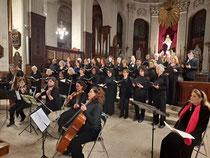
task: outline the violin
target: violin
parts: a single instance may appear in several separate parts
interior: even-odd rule
[[[78,95],[84,92],[83,90],[81,91],[73,92],[70,96],[73,98]],[[64,105],[66,105],[71,101],[69,100],[73,100],[69,98],[69,95],[66,100]]]

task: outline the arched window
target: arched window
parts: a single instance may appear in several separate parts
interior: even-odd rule
[[[103,25],[103,21],[101,8],[97,1],[96,0],[94,1],[93,10],[93,18],[92,31],[93,35],[92,44],[92,56],[95,56],[100,55],[101,46],[100,41],[101,37],[100,34],[101,28]]]
[[[68,35],[63,38],[65,39],[60,39],[58,35],[57,39],[57,43],[58,47],[66,49],[71,49],[72,47],[72,19],[72,10],[71,6],[63,5],[61,5],[59,9],[57,15],[58,15],[57,22],[58,27],[61,23],[62,21],[62,25],[65,27],[69,34]]]
[[[117,38],[118,40],[119,48],[122,49],[123,35],[123,21],[121,16],[118,12],[117,19]]]
[[[203,54],[204,40],[205,33],[206,17],[206,10],[204,9],[199,11],[191,18],[189,27],[188,44],[188,50],[193,50],[197,51],[196,56],[198,59],[199,57],[200,63],[199,70],[203,69],[202,68],[202,58]]]
[[[135,55],[137,59],[144,59],[146,55],[148,52],[148,35],[149,25],[145,20],[141,19],[136,19],[134,23],[134,28],[133,45],[133,55]]]

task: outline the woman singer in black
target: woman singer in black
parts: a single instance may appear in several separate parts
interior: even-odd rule
[[[134,88],[134,100],[137,101],[144,103],[146,103],[146,100],[148,96],[148,86],[149,80],[145,75],[145,73],[146,69],[142,67],[139,70],[139,74],[135,80],[135,83],[132,83],[132,84]],[[145,110],[146,109],[141,109],[141,113],[139,116],[139,108],[136,104],[135,107],[135,114],[134,121],[138,121],[140,123],[144,120]]]
[[[104,91],[105,89],[105,96],[106,98],[103,110],[104,112],[110,115],[114,114],[114,103],[116,99],[116,95],[117,89],[116,82],[114,82],[115,78],[114,76],[114,72],[113,69],[108,69],[107,72],[107,76],[105,80]]]
[[[67,149],[63,154],[66,155],[70,154],[71,152],[72,158],[84,158],[84,154],[82,152],[82,144],[84,144],[88,142],[96,140],[98,135],[101,130],[101,121],[102,107],[104,103],[105,97],[102,88],[92,87],[89,93],[88,94],[88,98],[90,101],[91,102],[87,105],[81,104],[83,105],[79,108],[83,111],[84,114],[87,118],[84,125],[83,126],[79,131],[77,134],[77,135],[71,142]]]
[[[201,141],[202,134],[206,129],[209,121],[210,111],[210,107],[206,94],[201,90],[195,89],[193,90],[192,91],[191,96],[189,102],[180,110],[179,115],[179,120],[176,122],[175,127],[177,129],[183,131],[192,135],[195,139],[184,138],[182,137],[178,134],[174,132],[169,133],[162,141],[160,153],[160,158],[190,158],[193,150],[194,146],[198,145]]]
[[[31,70],[32,68],[31,77],[31,86],[33,93],[35,92],[36,93],[40,93],[41,91],[41,78],[42,78],[41,74],[38,70],[36,66],[32,66]]]

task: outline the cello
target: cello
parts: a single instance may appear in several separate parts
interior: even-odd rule
[[[72,123],[68,128],[67,127],[63,136],[62,136],[57,146],[56,150],[61,153],[64,153],[67,148],[73,139],[76,135],[77,133],[83,125],[84,123],[85,125],[86,117],[85,115],[84,115],[82,110],[80,109],[75,115],[76,117]],[[91,100],[90,100],[84,105],[86,106],[91,103]]]

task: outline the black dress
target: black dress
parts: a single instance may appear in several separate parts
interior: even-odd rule
[[[201,140],[202,133],[204,132],[207,127],[209,119],[209,115],[210,115],[208,107],[204,106],[201,106],[200,112],[199,115],[199,119],[197,125],[192,133],[189,133],[196,139],[192,139],[192,144],[188,146],[186,144],[185,146],[184,140],[182,137],[177,134],[172,132],[167,135],[162,141],[160,153],[160,158],[190,158],[193,150],[194,146],[198,145],[198,144]],[[180,121],[181,122],[177,121],[175,128],[181,130],[181,131],[185,131],[189,122],[190,119],[195,109],[195,107],[193,104],[192,108],[188,109],[183,115]],[[181,108],[181,110],[180,113],[182,110]]]
[[[32,90],[34,86],[36,89],[36,93],[42,92],[41,91],[41,79],[42,77],[40,72],[38,70],[35,75],[32,71],[31,76],[35,79],[40,79],[37,81],[32,79],[31,82]]]
[[[85,123],[83,126],[79,131],[77,137],[74,137],[67,149],[64,153],[65,155],[70,153],[72,154],[72,158],[84,158],[84,154],[82,152],[82,144],[84,144],[91,141],[95,141],[101,129],[101,120],[102,106],[100,103],[96,102],[93,102],[87,106],[87,110],[83,112],[84,114],[87,118]]]
[[[122,80],[120,83],[120,95],[119,93],[120,99],[120,117],[124,116],[126,118],[128,117],[128,113],[129,107],[128,108],[129,102],[129,98],[130,98],[132,94],[131,91],[132,85],[130,77],[126,77],[128,78]]]
[[[153,106],[154,106],[161,111],[165,113],[166,109],[166,91],[168,88],[168,77],[162,74],[163,75],[160,75],[154,83],[155,85],[159,85],[159,89],[157,89],[153,87],[152,92],[153,102]],[[159,115],[156,115],[156,113],[153,117],[153,123],[158,124],[159,122]],[[164,125],[165,117],[161,115],[160,120],[160,125]]]
[[[51,95],[53,98],[53,100],[49,100],[48,96],[47,96],[46,92],[48,89],[48,87],[46,87],[45,91],[41,93],[41,96],[46,95],[46,103],[45,105],[47,106],[41,105],[41,107],[46,114],[48,115],[50,112],[50,110],[55,111],[59,110],[61,107],[61,103],[62,105],[59,94],[59,89],[54,87],[52,91],[51,90]]]
[[[105,80],[105,86],[107,86],[107,88],[104,88],[105,92],[105,102],[104,106],[103,111],[108,114],[111,115],[114,113],[114,104],[116,97],[116,93],[117,89],[116,82],[114,82],[115,77],[114,79],[114,77],[109,77],[107,76]]]
[[[74,109],[74,104],[76,104],[76,103],[80,105],[81,107],[81,104],[86,102],[87,98],[87,96],[85,92],[84,92],[80,94],[75,97],[70,101],[69,105],[71,108],[63,113],[61,115],[58,121],[58,123],[59,129],[58,127],[59,132],[62,132],[62,130],[61,130],[63,126],[67,128],[70,124],[72,122],[68,122],[74,115],[79,109]]]
[[[141,84],[144,87],[142,88],[137,87],[137,85],[136,86],[134,89],[134,100],[139,101],[143,103],[146,103],[146,100],[148,96],[148,91],[149,79],[147,77],[143,76],[138,76],[135,80],[135,84]],[[139,108],[136,104],[135,107],[135,119],[139,120],[138,119],[144,120],[145,110],[143,109],[141,110],[141,114],[139,117]]]
[[[168,97],[169,104],[174,105],[177,103],[176,100],[176,93],[177,87],[178,77],[180,73],[181,75],[181,69],[179,65],[178,64],[174,66],[169,65],[166,69],[166,72],[167,70],[169,74],[168,78],[169,76],[169,96],[168,94],[169,99]],[[178,72],[174,72],[174,69],[178,70],[176,71]]]

